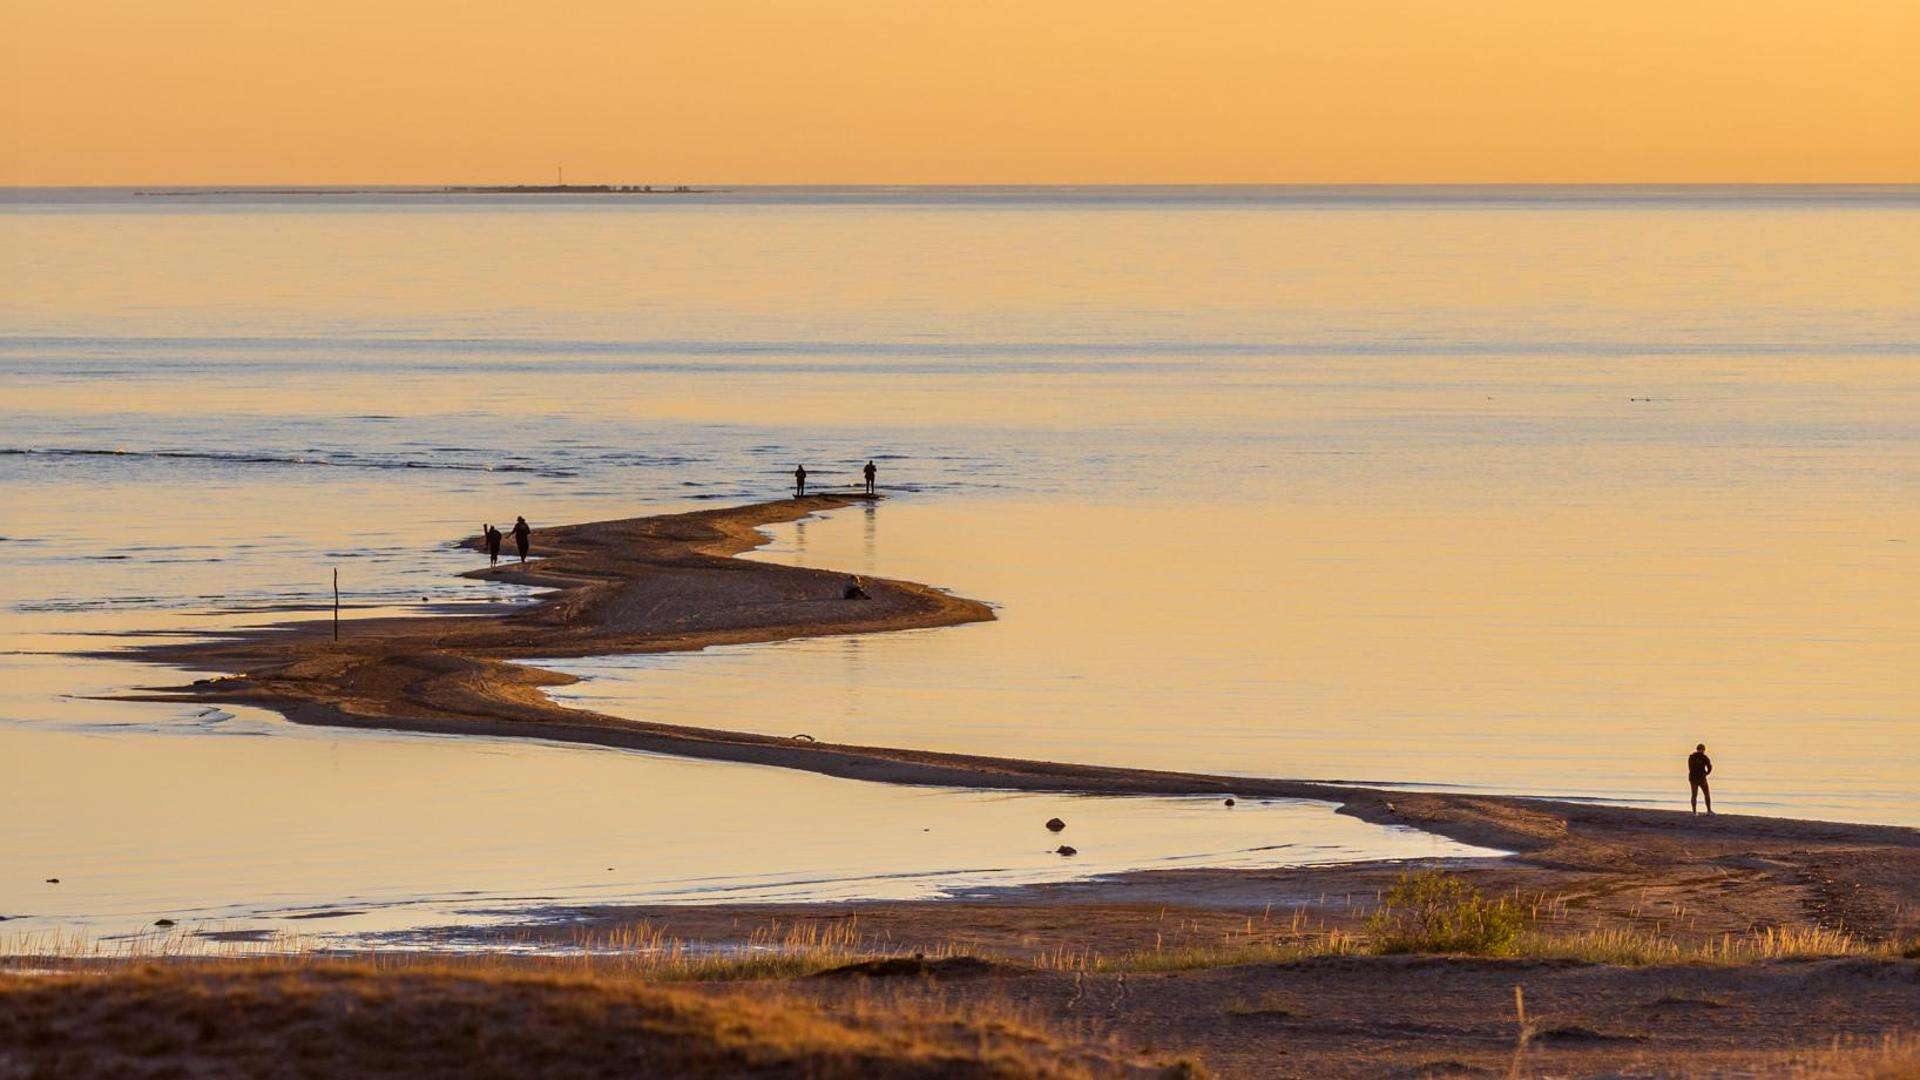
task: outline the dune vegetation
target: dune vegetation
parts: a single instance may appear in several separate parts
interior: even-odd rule
[[[818,1005],[777,995],[709,994],[630,978],[470,965],[385,967],[363,963],[310,959],[298,962],[151,962],[0,979],[0,1075],[45,1077],[302,1076],[600,1076],[1017,1077],[1197,1076],[1192,1063],[1155,1061],[1066,1036],[1008,1010],[973,1005],[961,1013],[914,999],[869,995],[842,1002],[830,1014]]]

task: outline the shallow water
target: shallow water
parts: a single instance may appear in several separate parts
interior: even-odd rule
[[[313,941],[358,940],[402,930],[543,916],[551,909],[583,904],[911,898],[1159,867],[1306,865],[1373,857],[1422,858],[1485,853],[1407,829],[1385,829],[1331,813],[1324,804],[1279,802],[1225,808],[1218,799],[1116,799],[919,789],[840,781],[787,770],[701,763],[618,751],[295,729],[255,710],[236,708],[214,717],[36,733],[24,743],[36,757],[1,797],[10,831],[0,951],[29,948],[55,930],[92,936],[110,947],[165,917],[193,932],[265,931]],[[1042,823],[1057,814],[1082,854],[1063,858]]]
[[[0,757],[10,789],[0,914],[40,910],[42,855],[85,866],[126,851],[123,833],[191,795],[203,822],[242,806],[284,838],[283,850],[214,831],[199,854],[170,830],[123,892],[55,913],[78,922],[145,904],[225,911],[273,870],[299,904],[369,893],[321,867],[334,849],[385,897],[562,890],[531,845],[494,858],[455,841],[460,808],[514,818],[539,793],[631,784],[671,794],[620,813],[679,822],[707,876],[774,890],[863,861],[827,840],[788,839],[781,856],[715,839],[735,816],[677,814],[674,776],[738,775],[721,788],[794,792],[769,821],[809,805],[906,820],[902,794],[798,795],[812,781],[551,748],[343,735],[246,718],[237,741],[184,710],[68,699],[176,677],[133,665],[44,655],[114,645],[116,632],[218,626],[236,609],[319,618],[337,566],[350,605],[496,604],[524,598],[455,577],[472,559],[449,543],[521,512],[538,525],[777,495],[796,460],[833,485],[875,456],[894,501],[781,529],[766,556],[931,581],[999,604],[1001,623],[879,638],[813,641],[582,666],[602,676],[572,691],[634,716],[868,741],[1183,768],[1424,783],[1672,804],[1683,752],[1709,742],[1723,808],[1920,824],[1920,300],[1920,188],[1858,190],[750,191],[671,202],[394,196],[140,198],[124,192],[10,192],[0,199],[0,709]],[[486,882],[414,868],[398,822],[486,869]],[[1124,858],[1146,862],[1243,847],[1144,827]],[[970,843],[1005,836],[986,797],[942,796]],[[459,782],[479,759],[513,761],[521,795],[482,809],[494,781]],[[257,785],[240,746],[285,757],[281,784]],[[201,877],[224,843],[254,862]],[[993,869],[1030,869],[1024,849],[994,849]],[[787,704],[773,716],[745,700],[772,685]],[[888,848],[893,870],[952,870]],[[351,754],[387,786],[322,763]],[[340,822],[330,842],[292,825],[308,819]],[[638,895],[664,886],[643,873],[621,885]],[[591,836],[590,807],[564,803]]]
[[[1872,638],[1912,626],[1911,594],[1884,590],[1903,570],[1901,546],[1875,536],[1834,537],[1775,526],[1765,534],[1698,507],[1688,520],[1641,520],[1634,536],[1580,514],[1388,513],[1305,506],[1214,506],[1150,500],[1116,505],[921,501],[850,510],[771,529],[776,541],[754,557],[943,583],[999,604],[999,622],[942,630],[709,649],[702,653],[543,662],[590,680],[548,691],[556,698],[618,715],[687,725],[729,716],[728,726],[847,742],[1136,766],[1531,793],[1673,806],[1676,741],[1706,740],[1721,762],[1720,809],[1855,820],[1912,821],[1913,780],[1920,772],[1911,724],[1899,719],[1915,688],[1897,650]],[[768,683],[792,688],[777,716],[756,715],[755,696]]]

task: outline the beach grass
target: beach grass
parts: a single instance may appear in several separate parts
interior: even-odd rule
[[[640,978],[660,983],[756,981],[804,978],[849,965],[909,956],[933,961],[972,956],[959,942],[907,950],[862,938],[854,925],[825,934],[810,925],[753,934],[751,942],[720,947],[671,938],[656,927],[641,925],[581,935],[574,944],[527,949],[490,947],[448,952],[408,948],[335,952],[312,940],[289,937],[243,942],[209,942],[187,934],[109,945],[73,937],[54,947],[49,939],[19,955],[0,960],[0,970],[56,971],[172,961],[286,968],[348,960],[385,972],[440,968],[480,973],[538,970]],[[1559,933],[1524,930],[1494,950],[1419,946],[1403,937],[1379,941],[1335,928],[1256,938],[1231,933],[1213,941],[1187,941],[1116,953],[1075,950],[1041,952],[1005,961],[1007,967],[1097,973],[1147,973],[1300,962],[1323,958],[1411,955],[1473,957],[1520,961],[1563,961],[1620,966],[1698,965],[1733,966],[1763,962],[1849,958],[1912,959],[1912,950],[1821,928],[1786,927],[1694,940],[1628,928]],[[1443,939],[1442,945],[1458,946],[1458,939]]]
[[[363,961],[285,957],[248,963],[149,961],[25,978],[0,978],[0,1045],[44,1075],[264,1075],[604,1075],[882,1077],[1006,1077],[1203,1076],[1195,1061],[1142,1057],[1112,1044],[1062,1032],[1009,1005],[976,1001],[961,1010],[937,999],[854,989],[830,1008],[781,994],[701,993],[628,976],[420,962],[402,968]]]
[[[1715,936],[1677,936],[1650,926],[1569,932],[1558,928],[1551,901],[1509,895],[1490,898],[1455,882],[1418,879],[1386,889],[1360,931],[1321,925],[1303,909],[1254,915],[1200,941],[1197,922],[1168,920],[1168,938],[1125,953],[1058,948],[980,958],[961,944],[903,946],[853,917],[755,923],[726,943],[681,940],[647,921],[511,937],[337,953],[322,938],[208,939],[177,927],[106,943],[71,935],[42,935],[38,955],[0,961],[1,1045],[86,1048],[66,1075],[110,1074],[123,1062],[259,1064],[295,1030],[301,1065],[338,1074],[380,1075],[383,1060],[452,1064],[490,1054],[510,1074],[525,1053],[598,1053],[597,1062],[645,1060],[661,1075],[718,1076],[756,1070],[817,1076],[1202,1076],[1200,1061],[1153,1054],[1090,1022],[1084,1005],[1129,984],[1209,969],[1311,965],[1337,957],[1336,971],[1458,958],[1474,963],[1720,968],[1737,980],[1742,966],[1855,957],[1902,967],[1908,942],[1878,942],[1820,927],[1788,926]],[[1920,1041],[1905,1035],[1878,1041],[1835,1042],[1770,1057],[1769,1074],[1820,1080],[1920,1078]],[[1243,1034],[1265,1032],[1315,1014],[1313,1000],[1265,988],[1257,971],[1227,976],[1232,992],[1207,1008],[1211,1019]],[[1694,990],[1668,990],[1688,1003],[1733,1008]],[[1514,1060],[1538,1052],[1521,1039]]]
[[[1317,923],[1298,907],[1280,918],[1269,911],[1205,940],[1175,929],[1172,941],[1157,934],[1153,945],[1115,953],[1063,946],[989,957],[996,962],[1045,970],[1098,973],[1159,972],[1304,961],[1328,957],[1418,955],[1574,962],[1622,966],[1723,965],[1842,958],[1920,959],[1920,944],[1908,940],[1872,941],[1840,930],[1800,924],[1715,935],[1672,934],[1656,924],[1570,931],[1555,928],[1554,898],[1485,895],[1457,875],[1424,869],[1409,873],[1383,892],[1359,931]],[[174,927],[105,941],[74,933],[48,932],[1,941],[0,972],[12,968],[58,969],[157,960],[296,964],[348,959],[384,970],[410,970],[426,965],[487,973],[529,969],[638,977],[655,982],[722,982],[803,978],[848,965],[900,956],[939,960],[970,956],[969,946],[957,941],[903,946],[851,917],[759,923],[737,940],[720,943],[679,939],[651,921],[584,927],[567,937],[537,928],[520,935],[493,935],[469,945],[456,942],[339,951],[322,938],[281,935],[234,940]]]
[[[1800,1055],[1783,1064],[1779,1074],[1797,1080],[1917,1080],[1920,1076],[1920,1034],[1888,1034],[1876,1040],[1840,1040],[1828,1049],[1809,1055]]]

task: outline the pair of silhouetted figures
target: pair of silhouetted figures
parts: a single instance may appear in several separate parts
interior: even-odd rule
[[[864,492],[868,495],[876,494],[877,467],[873,461],[869,459],[862,471],[864,478]],[[803,465],[798,465],[794,471],[795,497],[800,498],[806,496],[807,471]]]
[[[521,562],[525,562],[529,552],[531,530],[523,517],[516,517],[516,522],[511,530]],[[487,552],[491,563],[497,564],[505,535],[489,523],[484,526],[483,535]]]

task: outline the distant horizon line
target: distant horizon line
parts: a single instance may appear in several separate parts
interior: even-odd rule
[[[113,183],[0,183],[0,190],[137,190],[146,189],[259,191],[264,190],[390,190],[559,187],[587,189],[613,187],[761,189],[774,188],[837,189],[1019,189],[1086,188],[1142,189],[1147,188],[1750,188],[1863,188],[1920,187],[1920,178],[1901,180],[1830,180],[1808,181],[1764,180],[1484,180],[1300,181],[999,181],[991,182],[779,181],[578,181],[560,185],[529,182],[445,181],[424,182],[352,181],[171,182],[159,181]]]

